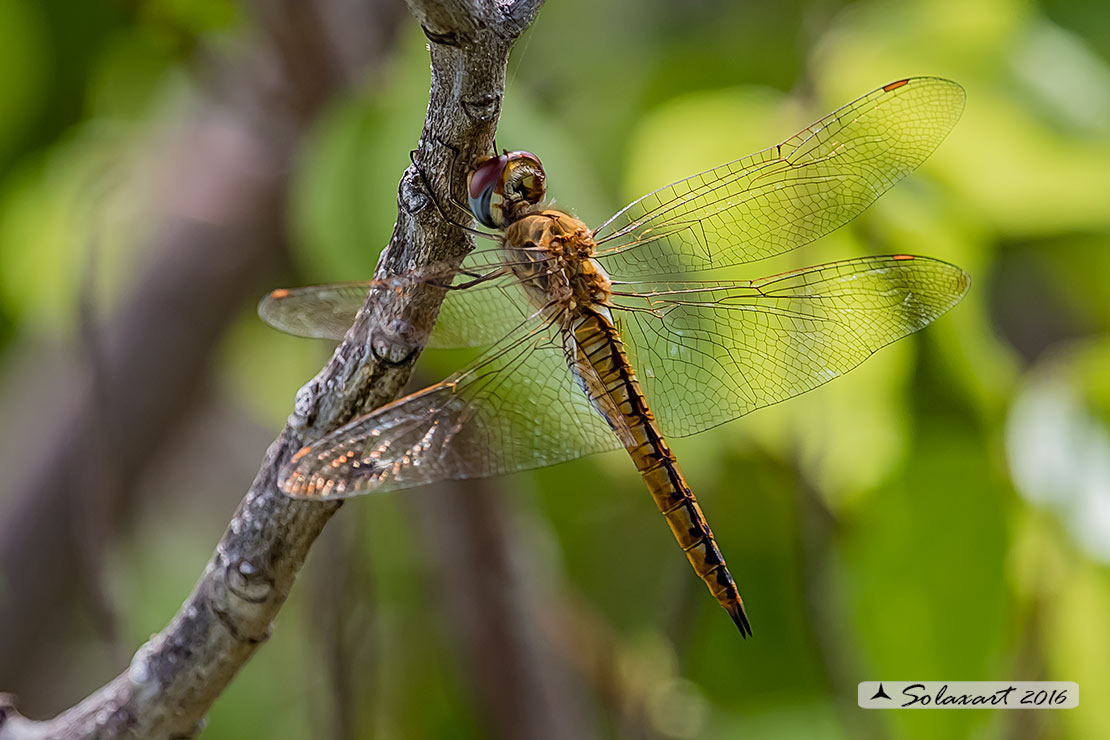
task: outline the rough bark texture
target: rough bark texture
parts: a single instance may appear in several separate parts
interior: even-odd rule
[[[274,486],[279,469],[297,449],[357,415],[393,399],[406,381],[442,300],[442,290],[423,286],[401,297],[385,288],[371,292],[364,310],[325,368],[299,392],[289,423],[267,452],[260,471],[233,517],[198,583],[170,624],[136,651],[127,670],[79,704],[47,722],[29,721],[0,701],[0,740],[35,738],[181,738],[196,735],[210,706],[267,636],[313,541],[336,510],[339,504],[297,501],[284,497]],[[402,176],[398,193],[398,218],[390,243],[378,264],[377,277],[409,271],[427,264],[458,261],[471,245],[465,233],[443,221],[424,185],[431,186],[440,202],[464,200],[464,175],[468,164],[491,147],[503,91],[506,62],[512,43],[534,18],[540,0],[509,3],[408,0],[431,43],[432,74],[428,113],[415,158],[425,178],[411,166]]]

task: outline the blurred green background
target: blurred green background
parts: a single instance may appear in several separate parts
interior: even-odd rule
[[[484,483],[395,493],[346,504],[317,546],[269,641],[214,707],[204,737],[1020,738],[1101,738],[1110,722],[1110,415],[1110,9],[1094,0],[648,2],[551,1],[514,49],[497,144],[536,152],[544,160],[554,201],[594,224],[648,189],[780,141],[816,118],[887,81],[918,74],[949,76],[967,88],[967,108],[957,128],[925,165],[844,230],[776,261],[745,268],[750,277],[865,253],[915,252],[957,263],[973,276],[972,292],[949,314],[823,389],[673,445],[745,595],[756,636],[746,642],[693,576],[626,457],[616,453]],[[56,595],[30,602],[0,581],[0,629],[0,652],[0,691],[16,692],[27,715],[51,716],[123,669],[133,650],[170,619],[196,579],[300,387],[330,355],[328,345],[276,334],[253,316],[256,299],[274,285],[367,279],[393,226],[397,182],[419,134],[427,102],[427,39],[396,3],[320,2],[309,42],[291,46],[316,3],[236,5],[224,0],[68,3],[0,0],[0,523],[0,552],[36,583],[63,582]],[[857,681],[878,680],[1069,680],[1081,684],[1080,708],[1061,712],[866,712],[855,707]],[[124,403],[112,395],[114,352],[150,360],[126,386],[147,401]],[[450,373],[459,357],[428,351],[422,361],[425,382]],[[61,502],[51,530],[27,513],[55,494]],[[71,466],[82,474],[53,489],[43,481]],[[109,472],[74,463],[92,451]],[[157,280],[187,276],[175,293]]]

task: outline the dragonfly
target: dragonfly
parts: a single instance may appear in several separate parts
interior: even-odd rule
[[[752,280],[690,280],[690,274],[755,262],[806,245],[853,219],[936,150],[962,114],[965,92],[955,81],[918,76],[889,83],[835,111],[777,145],[667,185],[632,202],[594,229],[566,211],[545,206],[546,177],[539,158],[521,150],[485,157],[472,167],[467,182],[470,212],[496,242],[492,249],[473,249],[444,283],[444,301],[428,347],[488,347],[475,360],[449,377],[356,419],[298,451],[279,474],[279,486],[287,495],[308,499],[335,499],[415,487],[447,479],[478,478],[512,473],[620,448],[626,450],[691,566],[746,638],[752,629],[739,589],[667,439],[692,435],[805,392],[846,373],[878,349],[927,325],[961,301],[971,282],[964,270],[936,259],[902,254],[847,259]],[[260,317],[278,329],[301,336],[342,339],[374,283],[362,282],[274,290],[259,303]]]

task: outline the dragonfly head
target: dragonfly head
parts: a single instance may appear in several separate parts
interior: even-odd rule
[[[538,204],[546,193],[546,177],[541,163],[535,155],[524,151],[514,151],[481,160],[468,177],[468,192],[470,209],[477,220],[487,227],[501,229],[521,216],[528,207]]]

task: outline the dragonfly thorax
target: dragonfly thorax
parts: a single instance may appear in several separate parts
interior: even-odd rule
[[[505,229],[503,247],[507,252],[515,274],[520,278],[529,298],[536,307],[564,312],[609,302],[612,291],[610,280],[593,256],[596,248],[591,232],[581,220],[558,210],[548,209],[527,215],[512,223]]]

